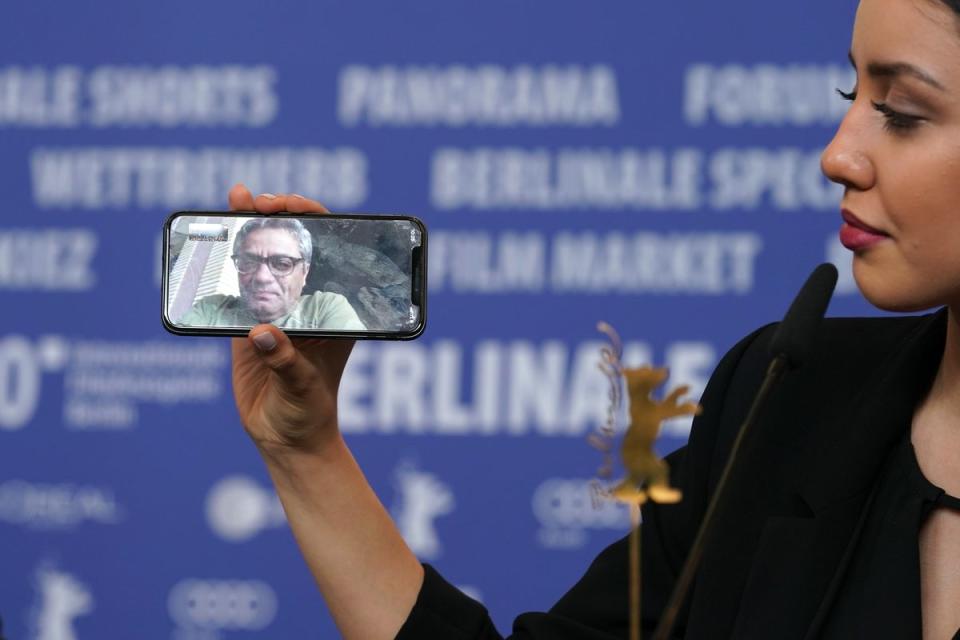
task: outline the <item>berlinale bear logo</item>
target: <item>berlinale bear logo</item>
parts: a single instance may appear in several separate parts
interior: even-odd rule
[[[34,630],[33,639],[38,640],[78,640],[73,627],[74,618],[90,613],[93,609],[94,602],[90,591],[73,576],[49,566],[43,566],[37,570],[35,585],[40,598],[34,613]]]
[[[425,559],[435,559],[441,554],[442,547],[433,521],[438,517],[450,513],[454,508],[455,504],[453,492],[433,474],[421,471],[406,463],[399,467],[396,473],[396,484],[399,500],[392,510],[394,518],[403,537],[413,552],[419,557]]]

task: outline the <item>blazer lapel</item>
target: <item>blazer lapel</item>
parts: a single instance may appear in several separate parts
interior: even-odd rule
[[[865,513],[859,496],[848,503],[839,503],[811,517],[773,516],[766,521],[748,577],[732,638],[761,640],[776,637],[785,640],[807,638],[813,621],[819,618],[834,584],[841,579]]]
[[[739,639],[811,639],[817,637],[830,608],[863,529],[878,474],[889,451],[909,427],[914,409],[928,388],[943,351],[946,313],[942,312],[925,319],[893,348],[881,367],[877,367],[857,392],[849,380],[836,390],[846,397],[854,396],[846,410],[837,411],[837,406],[820,407],[822,411],[798,412],[812,421],[793,430],[810,442],[801,459],[807,475],[798,481],[796,493],[764,517],[740,601],[740,607],[731,637]],[[760,435],[754,448],[757,454],[798,458],[795,450],[789,451],[790,443],[782,441],[772,448]],[[761,429],[777,430],[777,421],[790,422],[791,402],[780,403],[782,411],[757,425]]]

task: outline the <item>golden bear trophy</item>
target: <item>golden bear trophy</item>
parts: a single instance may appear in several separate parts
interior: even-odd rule
[[[606,487],[599,483],[595,485],[595,495],[626,503],[630,509],[631,527],[629,538],[629,566],[630,640],[640,640],[640,506],[648,500],[658,503],[678,503],[682,496],[679,490],[670,486],[668,465],[655,452],[654,445],[663,421],[680,416],[699,414],[700,408],[696,402],[679,402],[690,389],[686,386],[677,387],[661,400],[654,399],[653,394],[668,378],[668,370],[664,368],[643,367],[627,369],[622,366],[622,344],[616,331],[607,323],[600,323],[597,329],[611,341],[601,349],[600,367],[610,383],[609,404],[606,423],[589,437],[590,444],[604,453],[604,463],[599,472],[600,477],[608,479],[614,476],[613,453],[617,437],[616,425],[623,398],[622,388],[625,384],[629,405],[629,420],[620,443],[620,458],[626,476],[612,486]]]

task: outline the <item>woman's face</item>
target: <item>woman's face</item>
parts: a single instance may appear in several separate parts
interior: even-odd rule
[[[842,242],[854,251],[854,275],[863,294],[876,306],[891,310],[919,310],[943,304],[960,304],[960,17],[938,0],[862,0],[858,8],[850,54],[858,76],[850,109],[822,158],[823,171],[831,180],[844,184]]]

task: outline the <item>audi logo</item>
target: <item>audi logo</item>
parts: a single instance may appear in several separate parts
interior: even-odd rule
[[[168,609],[173,620],[181,626],[204,629],[232,630],[259,630],[265,628],[274,620],[277,609],[277,598],[272,588],[264,582],[256,580],[215,580],[187,579],[175,584],[168,597]]]
[[[533,513],[542,525],[555,528],[627,528],[629,524],[629,513],[623,505],[605,500],[595,507],[590,480],[554,478],[545,481],[535,490],[532,500]]]

